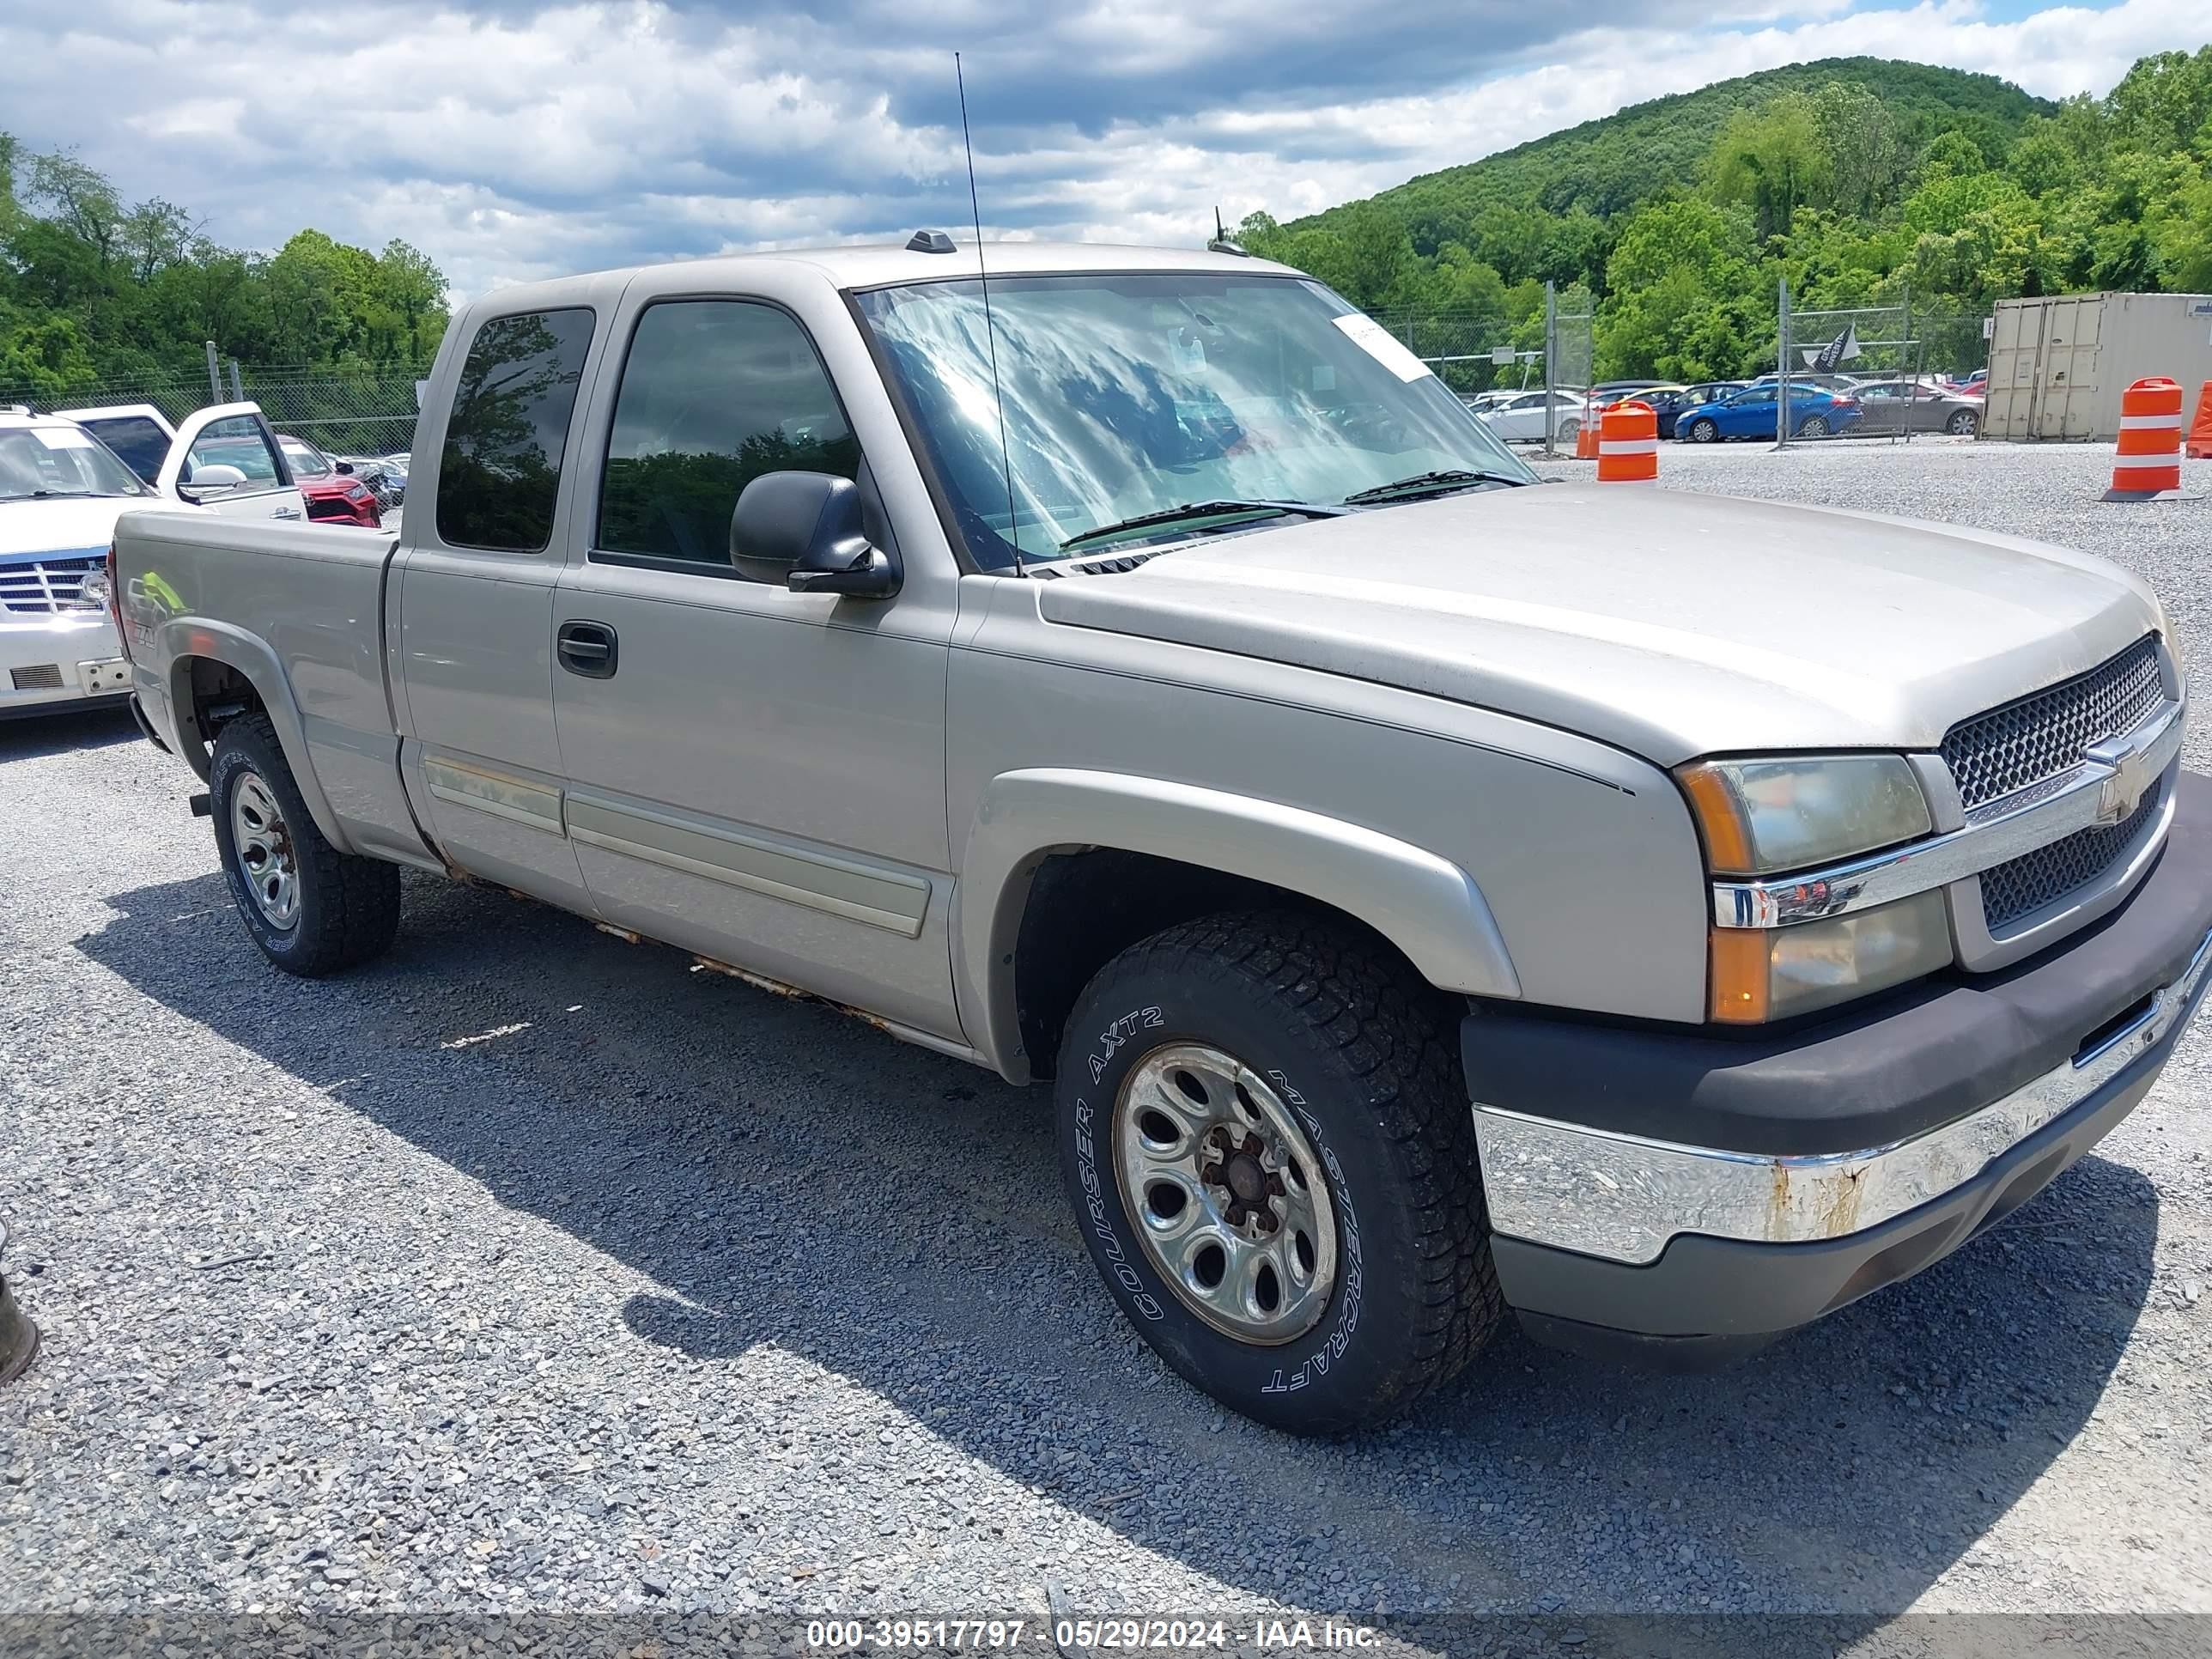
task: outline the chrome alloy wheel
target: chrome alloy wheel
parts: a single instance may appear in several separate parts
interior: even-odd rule
[[[234,847],[246,887],[264,919],[274,928],[289,931],[296,922],[300,902],[297,859],[292,836],[273,792],[257,774],[247,770],[240,775],[231,792],[230,819]]]
[[[1121,1194],[1151,1262],[1188,1309],[1216,1330],[1240,1341],[1265,1345],[1289,1342],[1313,1327],[1328,1306],[1337,1272],[1337,1231],[1325,1175],[1291,1110],[1260,1075],[1224,1052],[1200,1044],[1172,1044],[1148,1054],[1129,1073],[1115,1103],[1112,1133]]]

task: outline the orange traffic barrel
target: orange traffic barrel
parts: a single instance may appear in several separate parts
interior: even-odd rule
[[[2191,459],[2212,459],[2212,380],[2208,380],[2202,386],[2195,416],[2187,434],[2186,454]]]
[[[2182,387],[2172,379],[2159,377],[2136,380],[2124,392],[2112,486],[2102,498],[2107,501],[2151,500],[2180,489]]]
[[[1633,400],[1616,404],[1602,411],[1596,477],[1600,482],[1656,482],[1658,473],[1656,412],[1650,404]]]

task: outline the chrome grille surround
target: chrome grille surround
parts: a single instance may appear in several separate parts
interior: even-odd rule
[[[1959,723],[1946,734],[1941,750],[1966,810],[2018,793],[2066,773],[2082,761],[2090,745],[2134,729],[2165,696],[2156,635],[2146,635],[2126,650],[2081,675]]]

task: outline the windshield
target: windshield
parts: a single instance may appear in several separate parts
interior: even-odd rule
[[[1086,532],[1202,501],[1330,504],[1422,475],[1482,473],[1522,483],[1534,478],[1410,352],[1319,283],[1290,277],[1188,272],[1155,275],[1088,274],[993,279],[988,287],[1006,441],[1002,453],[981,283],[957,280],[878,290],[854,296],[911,410],[971,556],[987,569],[1042,559],[1098,552],[1100,542],[1066,546]],[[1287,513],[1237,528],[1300,522]],[[1156,528],[1161,537],[1194,534],[1187,525]]]
[[[289,464],[295,477],[320,477],[333,472],[333,464],[319,451],[297,438],[280,434],[278,440]]]
[[[147,493],[129,468],[88,433],[74,425],[56,424],[0,428],[0,501],[64,496],[137,495]]]

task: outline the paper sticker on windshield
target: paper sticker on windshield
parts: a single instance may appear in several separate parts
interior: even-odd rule
[[[33,427],[30,428],[35,439],[50,450],[88,449],[94,447],[94,441],[86,433],[76,428]]]
[[[1432,374],[1431,369],[1371,318],[1357,313],[1335,317],[1332,321],[1344,334],[1402,380],[1408,382]]]

